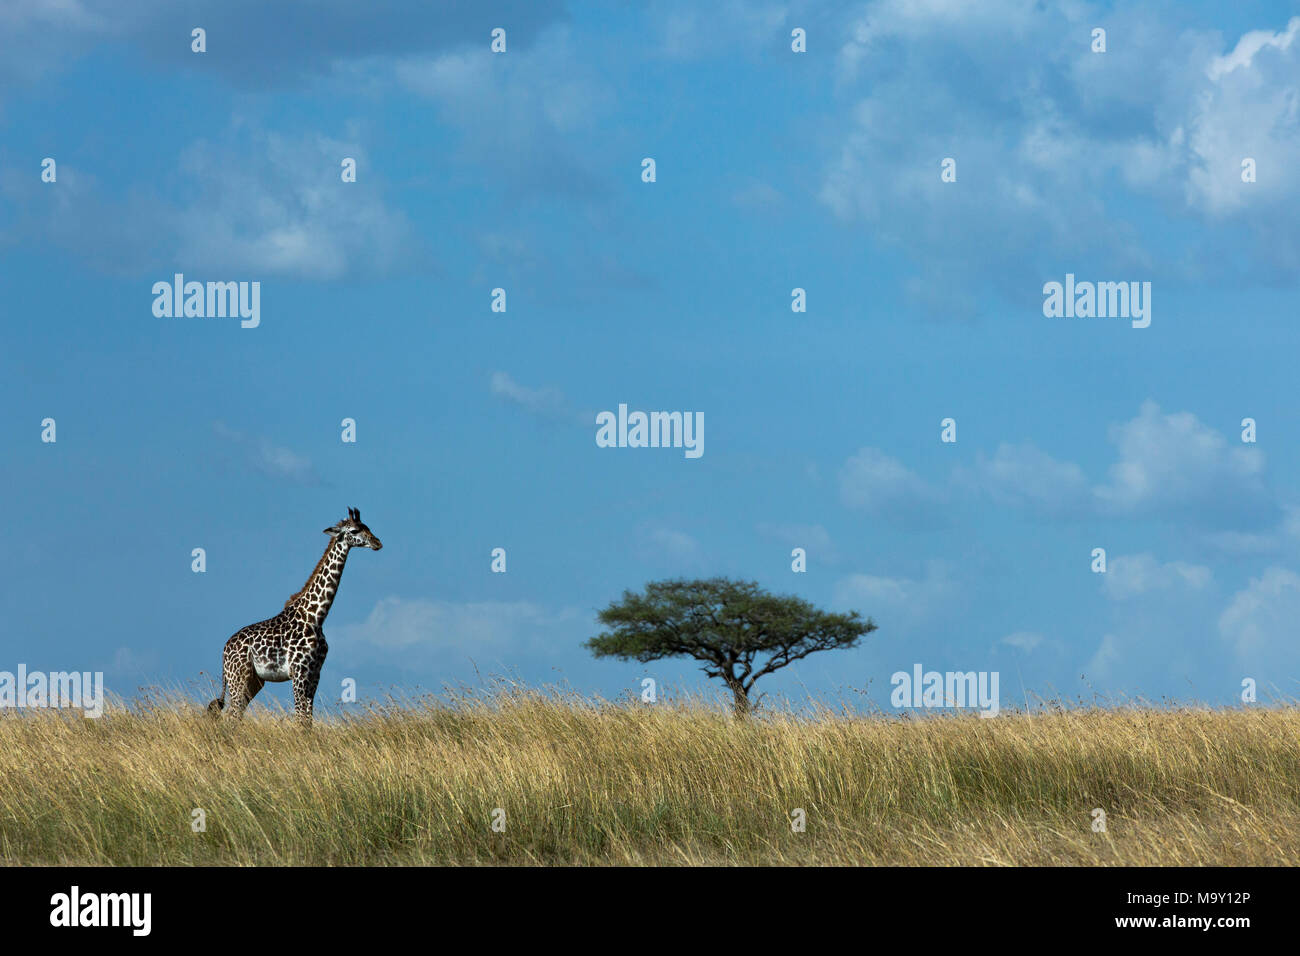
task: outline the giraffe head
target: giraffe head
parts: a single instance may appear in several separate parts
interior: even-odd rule
[[[348,517],[329,528],[324,529],[324,532],[344,541],[350,547],[364,547],[379,551],[382,547],[382,543],[360,519],[359,509],[348,508]]]

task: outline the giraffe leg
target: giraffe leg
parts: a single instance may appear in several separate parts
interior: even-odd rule
[[[246,687],[245,707],[252,702],[253,699],[265,685],[265,681],[257,675],[250,666]]]
[[[264,685],[264,681],[257,675],[249,659],[246,646],[242,646],[234,649],[228,656],[226,671],[226,677],[231,699],[225,715],[231,719],[236,720],[241,719],[246,708]]]
[[[222,660],[222,686],[220,696],[209,703],[207,710],[209,715],[215,718],[219,718],[226,706],[226,697],[229,690],[233,699],[236,689],[231,680],[235,667],[234,655],[232,651],[233,646],[242,643],[237,635],[228,640],[223,649]]]
[[[295,710],[295,715],[299,722],[308,727],[312,724],[314,699],[320,676],[320,662],[308,662],[301,665],[291,672]]]
[[[230,701],[224,712],[224,717],[228,720],[242,720],[243,713],[249,702],[247,683],[241,682],[230,687]]]

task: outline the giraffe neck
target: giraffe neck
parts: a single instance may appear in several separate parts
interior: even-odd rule
[[[295,604],[301,617],[310,624],[317,626],[322,624],[329,611],[337,591],[350,546],[341,539],[332,539],[303,588],[286,602],[286,608]]]

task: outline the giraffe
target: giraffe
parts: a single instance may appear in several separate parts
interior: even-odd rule
[[[284,609],[273,618],[244,627],[228,640],[223,651],[223,683],[221,696],[208,705],[208,713],[217,718],[225,708],[226,691],[230,691],[230,706],[225,716],[238,719],[266,682],[292,681],[296,719],[306,727],[312,723],[313,703],[322,665],[328,650],[322,626],[337,591],[349,549],[359,546],[379,551],[383,545],[363,522],[357,509],[349,508],[348,517],[323,531],[332,538],[304,587],[285,602]]]

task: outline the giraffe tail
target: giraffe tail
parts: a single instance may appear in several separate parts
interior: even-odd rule
[[[224,707],[227,687],[225,679],[223,675],[223,682],[221,694],[218,698],[211,701],[207,708],[208,714],[213,717],[219,717]]]

